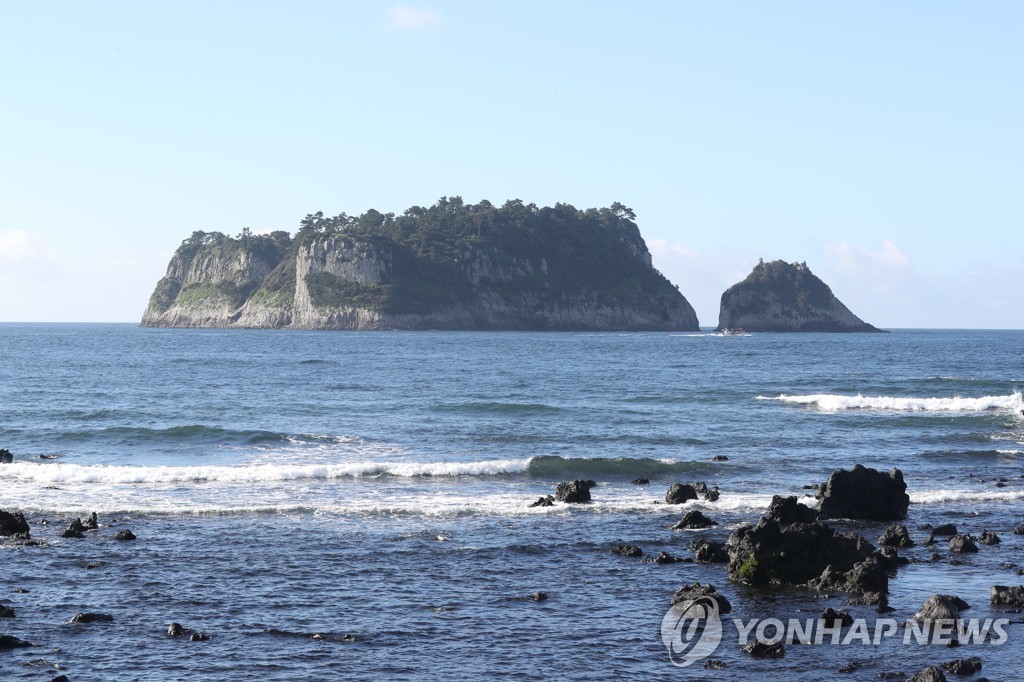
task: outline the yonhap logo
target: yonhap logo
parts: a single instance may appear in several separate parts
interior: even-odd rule
[[[683,601],[673,605],[663,618],[661,629],[662,641],[669,651],[669,656],[672,664],[681,667],[686,667],[711,655],[718,647],[722,638],[722,625],[717,601],[713,597],[703,596],[696,599]]]

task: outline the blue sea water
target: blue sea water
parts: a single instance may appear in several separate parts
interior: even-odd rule
[[[657,564],[612,554],[615,543],[689,558],[696,537],[724,540],[735,527],[756,521],[775,494],[804,495],[834,470],[857,464],[904,471],[912,502],[907,524],[918,543],[889,589],[896,617],[908,618],[933,592],[959,594],[980,618],[1003,614],[987,604],[991,584],[1022,584],[1024,537],[1011,531],[1024,522],[1024,402],[1024,331],[913,330],[866,335],[659,333],[571,333],[327,332],[143,329],[128,325],[6,325],[0,325],[0,445],[16,455],[13,464],[0,464],[0,509],[25,511],[38,546],[0,541],[0,603],[15,608],[16,618],[0,620],[0,632],[35,642],[34,648],[0,652],[0,679],[44,680],[63,672],[73,681],[118,679],[511,678],[823,679],[851,661],[860,666],[848,679],[866,679],[970,655],[981,655],[990,679],[1012,679],[1024,625],[1013,623],[1007,646],[790,646],[780,661],[749,659],[734,641],[724,641],[714,656],[729,666],[723,671],[673,667],[659,630],[673,591],[686,582],[712,582],[734,604],[730,618],[816,616],[828,605],[875,618],[873,607],[845,607],[845,595],[761,592],[728,582],[723,564]],[[963,557],[923,544],[922,524],[948,522],[967,532],[996,531],[1004,542]],[[529,508],[563,480],[596,479],[592,504]],[[720,500],[665,506],[663,494],[671,483],[697,481],[720,486]],[[705,532],[674,532],[669,526],[694,507],[720,523]],[[82,540],[60,538],[70,519],[96,511],[101,527]],[[210,634],[208,642],[188,642],[165,635],[170,621]],[[83,610],[111,613],[114,622],[72,626],[66,621]],[[873,542],[885,524],[861,524],[853,527]],[[112,539],[124,527],[139,536],[134,543]]]

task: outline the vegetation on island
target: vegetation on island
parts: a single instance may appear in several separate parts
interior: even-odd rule
[[[741,327],[749,331],[819,331],[824,332],[847,331],[869,332],[880,331],[858,318],[837,299],[828,285],[810,271],[805,262],[787,263],[781,260],[766,262],[762,259],[744,280],[732,286],[722,294],[719,328]]]
[[[443,197],[430,207],[412,206],[399,215],[371,209],[358,216],[311,213],[302,218],[294,237],[283,231],[255,235],[247,227],[234,237],[218,232],[197,231],[184,240],[174,256],[182,271],[202,272],[200,258],[233,264],[243,255],[259,265],[217,282],[190,281],[183,275],[171,277],[175,261],[151,297],[150,309],[155,315],[196,298],[211,297],[234,309],[248,302],[271,306],[287,305],[295,296],[297,261],[318,249],[355,254],[388,263],[387,276],[370,282],[341,276],[323,269],[308,272],[303,280],[313,306],[326,309],[351,307],[391,314],[423,314],[455,306],[473,306],[482,296],[513,297],[540,307],[579,304],[594,307],[659,307],[662,318],[668,320],[689,305],[675,287],[653,268],[632,210],[617,202],[606,208],[578,209],[562,202],[546,208],[516,199],[499,206],[485,200],[472,205],[457,197]]]

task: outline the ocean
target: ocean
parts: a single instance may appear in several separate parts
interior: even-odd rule
[[[0,446],[14,453],[14,463],[0,465],[0,510],[25,512],[36,546],[0,539],[0,604],[14,609],[15,618],[0,618],[0,630],[37,646],[0,652],[0,680],[48,680],[63,672],[70,680],[367,679],[824,679],[855,663],[844,679],[864,679],[978,655],[989,679],[1020,679],[1021,615],[989,606],[991,585],[1022,585],[1024,502],[1024,331],[893,330],[887,334],[820,334],[333,332],[143,329],[130,325],[4,324],[0,326]],[[828,605],[874,619],[874,607],[845,605],[847,596],[795,590],[757,590],[729,582],[724,564],[658,563],[613,554],[612,545],[637,544],[646,554],[691,557],[694,538],[725,540],[734,528],[757,521],[775,494],[806,496],[834,470],[857,465],[903,471],[912,503],[906,523],[918,545],[899,552],[911,560],[889,584],[893,617],[909,618],[932,593],[956,594],[970,603],[972,618],[1010,617],[1007,645],[790,645],[780,660],[751,659],[728,635],[714,654],[725,670],[674,667],[659,630],[674,591],[684,583],[711,583],[733,603],[725,624],[757,617],[817,617]],[[924,543],[923,524],[952,523],[972,535],[994,530],[1003,541],[962,557]],[[559,483],[582,478],[596,481],[590,504],[529,507]],[[673,482],[717,484],[720,500],[666,506],[664,493]],[[674,531],[669,527],[691,508],[700,510],[720,524],[706,531]],[[60,537],[70,521],[97,512],[100,527],[81,540]],[[170,622],[210,635],[205,642],[167,636]],[[846,524],[874,543],[887,524]],[[113,622],[69,624],[78,612],[108,613]],[[124,528],[138,536],[134,543],[113,539]]]

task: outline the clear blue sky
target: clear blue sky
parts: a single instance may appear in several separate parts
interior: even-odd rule
[[[174,248],[194,230],[289,229],[309,212],[396,211],[457,194],[467,201],[519,199],[543,205],[561,201],[583,208],[621,202],[634,209],[656,264],[694,304],[702,325],[716,325],[720,293],[764,258],[806,262],[856,314],[877,326],[1024,328],[1024,4],[1017,2],[411,2],[136,2],[52,3],[0,0],[0,321],[137,321]]]

